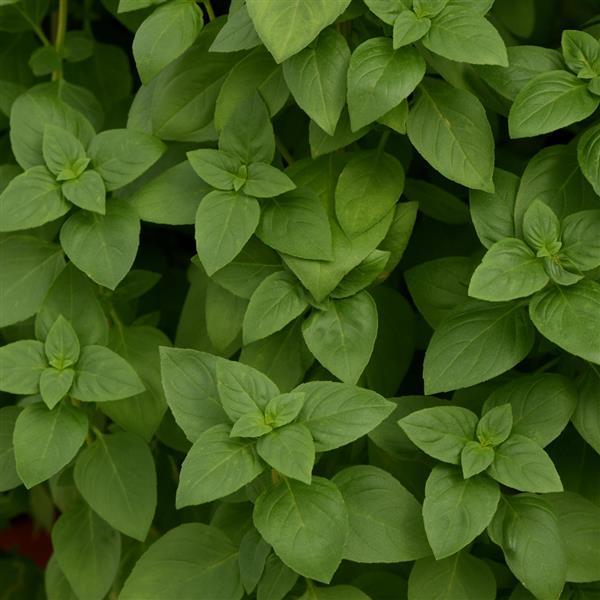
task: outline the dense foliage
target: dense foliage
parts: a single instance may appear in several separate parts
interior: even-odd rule
[[[600,596],[600,13],[598,0],[200,0],[0,0],[0,527],[7,531],[24,515],[51,534],[53,553],[43,572],[13,548],[0,555],[1,599],[96,600],[366,600],[597,600]]]

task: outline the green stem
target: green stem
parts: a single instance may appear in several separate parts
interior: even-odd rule
[[[32,29],[38,38],[44,46],[51,46],[52,44],[39,25],[31,19],[27,13],[18,5],[20,4],[15,4],[14,7],[20,14],[30,25]]]
[[[94,433],[97,439],[101,440],[102,442],[104,435],[98,428],[93,425],[92,424],[91,429]]]
[[[84,0],[83,30],[91,37],[93,37],[92,29],[91,26],[91,22],[92,0]]]
[[[68,10],[68,0],[59,0],[56,34],[54,45],[57,52],[60,55],[66,37]],[[53,72],[52,79],[54,81],[59,80],[62,76],[62,67],[61,69]]]
[[[562,357],[561,356],[557,356],[550,360],[546,363],[534,371],[535,374],[541,373],[546,371],[554,366],[559,362]]]
[[[289,165],[293,164],[295,161],[293,157],[280,139],[277,136],[275,139],[277,149],[288,164]]]
[[[206,9],[210,23],[216,19],[216,16],[210,0],[202,0],[203,3]]]
[[[378,149],[377,147],[378,152],[382,152],[384,149],[389,137],[391,133],[391,130],[387,129],[383,133],[378,144]]]

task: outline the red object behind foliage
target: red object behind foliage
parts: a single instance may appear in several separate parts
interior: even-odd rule
[[[18,554],[29,558],[35,562],[41,569],[45,567],[52,553],[52,547],[49,535],[43,530],[34,530],[33,524],[30,518],[24,516],[14,519],[9,527],[0,531],[0,549],[7,551],[12,551]]]

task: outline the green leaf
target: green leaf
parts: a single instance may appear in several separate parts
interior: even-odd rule
[[[59,566],[55,555],[53,555],[48,562],[46,568],[44,576],[45,584],[45,589],[49,600],[77,600],[77,597],[68,581]]]
[[[0,390],[14,394],[36,394],[39,390],[39,380],[42,372],[48,366],[42,342],[32,340],[21,340],[0,347]]]
[[[583,174],[592,186],[597,195],[600,190],[600,124],[587,129],[581,136],[577,144],[577,158]]]
[[[356,131],[383,116],[411,94],[423,78],[425,71],[425,61],[414,47],[405,47],[394,51],[392,41],[386,38],[372,38],[358,46],[352,54],[348,70],[348,106],[352,130]]]
[[[550,280],[544,268],[544,264],[524,242],[515,238],[507,238],[493,244],[487,252],[481,263],[475,270],[471,279],[468,292],[470,296],[482,300],[494,302],[506,301],[529,296],[543,288]]]
[[[235,185],[235,181],[242,164],[239,159],[221,150],[207,149],[199,149],[187,153],[188,159],[196,174],[212,187],[222,190],[233,190]]]
[[[508,59],[504,43],[500,35],[487,19],[471,11],[457,9],[451,4],[432,19],[430,28],[422,40],[423,45],[431,51],[451,60],[469,63],[508,66]]]
[[[61,67],[61,57],[53,46],[43,46],[33,52],[29,60],[29,65],[34,75],[39,76],[48,75],[55,71],[60,71]]]
[[[493,244],[506,238],[516,238],[514,216],[516,196],[519,185],[519,178],[510,172],[495,168],[493,179],[495,191],[490,193],[479,190],[471,190],[469,195],[471,217],[479,239],[486,248],[490,248]]]
[[[156,474],[153,457],[146,443],[136,435],[124,432],[110,435],[102,435],[82,452],[75,463],[74,480],[78,490],[91,508],[114,528],[129,536],[142,541],[146,538],[155,513],[157,499],[156,484]]]
[[[204,311],[204,316],[206,324],[206,331],[209,341],[216,353],[228,356],[239,347],[244,313],[248,304],[246,300],[238,297],[210,279],[207,283]]]
[[[544,495],[544,500],[548,501],[557,518],[558,524],[566,555],[567,565],[566,580],[572,582],[588,582],[597,581],[600,577],[600,549],[596,541],[600,535],[600,508],[595,504],[572,492]]]
[[[128,128],[154,134],[162,139],[169,140],[202,142],[215,139],[216,134],[213,122],[216,100],[222,80],[239,59],[239,54],[219,54],[209,53],[209,48],[215,37],[218,27],[208,27],[201,31],[195,44],[137,92],[134,102],[129,113]]]
[[[413,43],[423,38],[427,33],[431,27],[431,20],[426,17],[418,17],[413,11],[407,10],[400,13],[395,20],[393,24],[393,48],[396,49]]]
[[[283,63],[283,73],[287,84],[296,102],[320,128],[330,135],[334,135],[346,98],[346,74],[350,59],[350,51],[344,37],[333,29],[326,29],[311,46],[291,57]]]
[[[538,200],[534,200],[528,207],[523,216],[523,234],[527,243],[537,251],[537,256],[543,257],[548,256],[552,256],[557,253],[561,245],[560,241],[561,227],[558,218],[552,209],[548,205]]]
[[[431,218],[444,223],[457,225],[464,224],[469,222],[469,215],[467,206],[461,199],[441,188],[428,182],[412,179],[408,179],[406,183],[405,195],[410,200],[418,203],[418,207],[421,212]]]
[[[458,406],[446,406],[442,407],[427,408],[412,413],[402,419],[397,423],[415,445],[431,456],[439,460],[453,464],[459,464],[462,450],[466,443],[474,439],[477,422],[477,416],[469,410]]]
[[[576,271],[588,271],[600,266],[600,210],[586,210],[569,215],[562,221],[562,248],[561,257],[566,258],[567,264],[572,265]]]
[[[579,78],[584,79],[591,79],[598,75],[598,61],[600,58],[600,46],[595,37],[583,31],[571,30],[562,30],[561,41],[562,54],[569,69],[576,73]]]
[[[588,368],[578,382],[579,397],[572,419],[573,424],[582,438],[600,455],[600,371],[592,365],[588,365]]]
[[[279,271],[264,279],[262,283],[257,287],[250,299],[244,318],[244,344],[248,344],[266,337],[278,331],[305,311],[309,304],[305,291],[296,279],[286,271]]]
[[[59,316],[63,315],[70,323],[76,332],[82,345],[97,344],[105,344],[108,339],[108,322],[96,294],[94,284],[70,263],[61,273],[52,285],[47,293],[36,317],[35,329],[38,339],[45,339],[51,327]]]
[[[276,61],[280,63],[297,53],[313,41],[322,30],[336,20],[350,4],[350,0],[314,0],[309,4],[299,0],[293,0],[283,3],[273,0],[248,0],[246,6],[259,36]]]
[[[259,93],[255,92],[243,100],[239,102],[222,129],[219,139],[219,149],[237,157],[245,164],[257,162],[271,163],[275,153],[275,141],[269,113],[264,101]]]
[[[393,411],[394,405],[375,392],[347,384],[317,381],[301,384],[293,391],[305,393],[305,401],[297,420],[307,426],[315,442],[316,452],[323,452],[346,445],[371,431]]]
[[[191,442],[195,442],[203,432],[216,425],[226,423],[228,418],[221,405],[217,389],[216,368],[217,357],[203,352],[173,348],[160,347],[161,377],[166,399],[170,409],[177,423]]]
[[[534,331],[523,306],[517,303],[491,303],[471,301],[455,309],[442,323],[433,334],[426,353],[424,367],[425,393],[430,394],[471,386],[493,378],[509,370],[525,358],[533,346],[534,338]]]
[[[226,266],[215,273],[212,278],[215,282],[240,298],[250,299],[255,291],[265,278],[281,270],[281,262],[276,252],[257,239],[252,237],[237,256]]]
[[[306,395],[302,392],[291,392],[278,395],[269,400],[264,412],[266,422],[274,428],[280,427],[289,423],[296,419],[304,404]]]
[[[459,469],[444,465],[437,465],[427,479],[423,509],[423,517],[428,540],[437,560],[449,557],[464,548],[483,532],[494,516],[501,496],[498,484],[483,475],[464,479]]]
[[[400,13],[410,8],[410,4],[404,0],[363,0],[369,9],[369,10],[386,23],[390,25],[394,24],[395,20]]]
[[[494,145],[492,133],[483,107],[477,98],[467,91],[454,88],[444,82],[436,80],[426,80],[420,86],[417,100],[409,112],[407,127],[409,139],[418,152],[438,171],[447,178],[467,187],[493,192]]]
[[[465,480],[473,477],[486,470],[493,461],[495,452],[493,448],[476,441],[466,443],[462,450],[460,460],[462,471],[462,475]]]
[[[130,269],[137,253],[139,242],[140,222],[131,205],[125,201],[114,199],[107,206],[105,215],[81,211],[74,213],[61,228],[60,238],[64,251],[75,265],[97,283],[114,290]]]
[[[154,12],[144,20],[136,32],[132,48],[138,72],[143,83],[147,83],[193,44],[203,26],[203,17],[200,9],[195,3],[188,0],[174,0],[156,8]]]
[[[482,422],[486,417],[487,413],[492,409],[510,404],[512,408],[512,433],[518,434],[528,437],[543,447],[547,445],[557,437],[567,425],[577,402],[577,394],[572,382],[564,376],[554,373],[544,373],[517,377],[494,390],[484,403]]]
[[[496,596],[496,582],[492,571],[486,562],[466,553],[462,552],[447,558],[437,561],[433,557],[421,559],[413,565],[408,582],[408,600],[421,600],[425,598],[436,598],[436,600],[494,600]]]
[[[331,300],[325,310],[314,310],[310,316],[303,324],[303,336],[308,347],[315,357],[321,364],[342,381],[348,383],[356,383],[369,361],[376,338],[378,325],[376,305],[368,292],[363,291],[348,298]]]
[[[18,97],[12,105],[10,126],[11,146],[18,163],[23,169],[27,169],[44,164],[42,149],[44,128],[48,125],[54,125],[66,130],[80,140],[85,147],[95,134],[90,122],[80,113],[59,98],[59,89],[56,84],[43,84],[34,87]]]
[[[53,409],[67,394],[71,388],[74,379],[75,373],[73,369],[69,368],[59,370],[53,367],[49,367],[42,371],[39,383],[40,393],[43,401],[49,409]]]
[[[532,79],[538,75],[551,71],[563,69],[564,65],[560,54],[557,50],[535,46],[525,45],[507,46],[508,66],[490,65],[481,65],[476,67],[477,72],[491,88],[507,99],[513,101],[524,86]]]
[[[476,433],[478,439],[482,444],[496,446],[506,441],[513,429],[513,418],[512,405],[510,402],[498,405],[484,413],[477,425]]]
[[[271,554],[267,559],[262,578],[258,584],[256,596],[257,600],[282,600],[291,591],[299,577],[298,574],[289,568],[278,558],[276,554]]]
[[[348,512],[350,528],[344,551],[344,559],[362,563],[392,563],[414,560],[429,555],[430,551],[423,526],[420,504],[397,480],[384,470],[373,466],[351,466],[337,473],[333,480],[343,496]]]
[[[299,258],[318,260],[328,260],[332,258],[332,234],[326,211],[317,195],[306,187],[294,190],[268,202],[262,206],[261,217],[256,234],[264,243],[278,251]],[[294,226],[295,223],[302,223],[301,227]]]
[[[302,381],[306,371],[313,362],[313,358],[306,346],[301,331],[301,320],[296,320],[288,325],[278,332],[257,342],[243,347],[240,357],[240,361],[262,371],[274,381],[281,390],[290,390]]]
[[[13,434],[16,421],[21,411],[20,407],[14,406],[5,406],[0,409],[0,492],[5,492],[17,487],[22,483],[16,469],[13,441]]]
[[[272,427],[270,425],[266,424],[264,416],[260,411],[256,410],[255,412],[249,412],[237,418],[230,432],[230,437],[253,438],[258,438],[267,434],[272,431]]]
[[[127,129],[113,129],[104,131],[93,138],[88,149],[88,154],[91,159],[93,167],[100,175],[104,181],[107,190],[111,191],[122,187],[133,181],[149,169],[162,155],[166,149],[165,144],[157,138],[147,134]]]
[[[216,364],[216,378],[218,394],[224,410],[233,422],[248,412],[263,412],[269,400],[279,394],[277,386],[267,377],[259,371],[241,363],[233,361],[219,360]]]
[[[215,527],[199,523],[187,523],[170,530],[151,546],[142,556],[127,579],[119,596],[123,600],[157,600],[168,597],[186,598],[196,598],[200,600],[241,600],[243,593],[239,573],[237,548],[225,534]]]
[[[369,596],[356,587],[342,584],[342,585],[319,587],[312,585],[306,589],[306,592],[301,596],[299,600],[368,600]]]
[[[586,82],[565,71],[550,71],[535,77],[519,92],[509,113],[509,130],[511,138],[531,137],[554,131],[582,120],[592,114],[600,103],[600,99],[588,92]]]
[[[411,268],[404,273],[411,296],[419,311],[432,328],[436,329],[453,310],[465,302],[468,298],[467,291],[469,282],[474,266],[472,260],[466,257],[447,257],[426,262]]]
[[[505,496],[501,505],[488,531],[492,540],[502,548],[508,566],[523,585],[537,598],[548,600],[559,597],[564,585],[567,569],[567,561],[560,533],[557,517],[547,502],[539,496],[525,495]]]
[[[213,191],[204,197],[197,211],[195,228],[196,234],[196,246],[199,257],[208,275],[212,275],[216,271],[225,266],[238,254],[257,228],[260,216],[260,208],[257,200],[238,192]]]
[[[2,269],[0,269],[0,328],[16,323],[34,315],[38,310],[54,281],[65,266],[64,256],[59,245],[49,243],[31,236],[19,235],[0,237],[0,254],[2,258]]]
[[[600,364],[600,284],[590,280],[583,280],[570,287],[554,287],[536,294],[531,301],[529,308],[530,317],[538,331],[548,339],[567,351],[596,364]]]
[[[263,436],[258,440],[256,448],[259,456],[272,467],[284,476],[301,481],[309,485],[311,484],[311,474],[315,459],[315,447],[309,429],[301,423],[292,423],[275,429]]]
[[[92,600],[102,600],[110,590],[118,570],[121,553],[121,536],[98,516],[84,502],[79,502],[74,508],[60,516],[52,530],[52,541],[57,562],[77,597]]]
[[[98,408],[127,431],[138,434],[148,442],[159,427],[167,408],[160,376],[159,346],[169,346],[170,342],[167,336],[158,329],[147,326],[132,326],[113,329],[110,343],[111,347],[135,369],[147,390],[143,393],[126,399],[102,403]]]
[[[235,11],[231,8],[227,21],[218,33],[214,41],[210,47],[210,52],[234,52],[240,50],[244,50],[251,49],[261,44],[261,41],[257,34],[247,9],[245,5],[240,5]]]
[[[81,208],[101,214],[105,214],[105,209],[106,191],[103,180],[99,174],[93,170],[87,170],[76,178],[62,184],[61,189],[63,196],[70,202]]]
[[[401,293],[387,286],[381,286],[373,289],[373,296],[376,302],[378,311],[378,335],[370,361],[364,372],[364,385],[387,397],[391,396],[396,393],[409,370],[415,348],[416,326],[416,316],[410,304]]]
[[[35,166],[12,179],[6,188],[0,195],[0,231],[15,231],[33,228],[55,220],[67,213],[70,207],[61,194],[60,184],[56,182],[55,177],[43,166]]]
[[[60,369],[74,365],[77,361],[80,355],[80,344],[76,333],[70,323],[61,315],[56,320],[48,332],[44,345],[44,350],[49,364],[55,368]]]
[[[286,565],[301,575],[309,578],[328,583],[342,560],[348,527],[348,516],[343,497],[335,485],[326,479],[314,477],[311,486],[292,480],[285,480],[261,493],[254,506],[253,519],[256,527],[263,537],[273,548],[275,552]]]
[[[252,440],[230,438],[230,427],[226,425],[216,425],[203,433],[197,438],[182,464],[176,499],[177,508],[209,502],[234,492],[253,480],[264,470],[264,465],[257,455]]]
[[[547,204],[561,220],[568,215],[582,210],[597,208],[597,198],[592,188],[582,174],[577,158],[575,145],[557,145],[544,148],[529,161],[522,176],[515,204],[515,225],[517,237],[522,237],[522,224],[525,211],[537,199]]]
[[[513,433],[507,440],[495,449],[494,460],[488,470],[489,475],[504,485],[522,491],[540,493],[562,491],[563,487],[559,476],[550,458],[539,445],[527,437]]]
[[[383,124],[395,131],[403,135],[406,134],[406,125],[408,114],[408,103],[405,99],[396,107],[378,119],[378,123]]]
[[[88,419],[86,413],[65,403],[61,403],[51,411],[41,402],[26,407],[18,416],[14,431],[14,448],[17,472],[28,489],[50,478],[70,462],[77,453],[87,435],[88,427]]]
[[[312,158],[316,158],[330,153],[349,145],[363,137],[369,131],[369,126],[364,127],[355,132],[351,130],[349,114],[347,108],[343,108],[341,115],[333,135],[331,136],[322,129],[312,120],[309,125],[309,142]],[[389,111],[378,120],[380,121],[390,114]],[[401,102],[396,108],[403,106]]]
[[[421,17],[434,17],[438,15],[445,8],[449,1],[450,0],[414,0],[413,5],[415,13]]]
[[[188,161],[184,161],[164,171],[137,189],[131,198],[131,202],[142,220],[160,224],[177,225],[192,225],[201,200],[211,190],[210,186],[199,179]],[[165,196],[169,196],[169,203],[164,202]]]
[[[256,162],[248,165],[247,177],[242,189],[248,195],[260,198],[271,198],[288,192],[296,187],[294,183],[280,170],[265,163]]]
[[[331,297],[336,299],[349,297],[358,293],[369,286],[382,276],[391,256],[390,252],[378,250],[374,250],[356,267],[345,276],[331,294]]]
[[[350,236],[362,233],[372,227],[384,217],[393,209],[404,188],[404,171],[401,163],[392,156],[380,151],[368,151],[359,153],[347,163],[339,177],[335,192],[335,208],[338,221],[344,231]]]
[[[263,574],[267,562],[267,558],[271,552],[271,548],[262,538],[255,528],[251,527],[245,534],[240,542],[239,553],[239,568],[241,581],[245,591],[249,594],[254,591],[259,581],[270,577],[266,574],[263,579]],[[277,559],[278,563],[287,569],[281,562]],[[271,566],[273,561],[269,561],[269,566]],[[274,571],[271,567],[268,571]],[[278,579],[278,576],[272,579]]]
[[[81,354],[75,368],[75,379],[71,393],[73,397],[84,402],[103,402],[117,400],[135,395],[143,392],[145,388],[137,374],[126,360],[108,348],[96,345],[89,345],[82,348]]]
[[[73,135],[64,129],[50,124],[44,127],[42,150],[46,165],[51,172],[55,175],[58,181],[62,180],[73,179],[80,175],[86,167],[89,161],[86,156],[85,150],[81,142]]]
[[[263,45],[248,54],[233,67],[223,82],[216,103],[214,120],[217,131],[221,131],[228,121],[236,112],[240,103],[246,104],[251,96],[258,94],[266,106],[268,115],[273,116],[277,114],[287,102],[289,97],[289,92],[285,84],[281,66],[276,63]],[[256,124],[247,124],[254,129]]]

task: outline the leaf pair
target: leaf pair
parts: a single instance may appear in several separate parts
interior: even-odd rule
[[[571,125],[588,117],[594,112],[600,103],[599,95],[600,91],[600,47],[597,40],[587,32],[568,30],[562,32],[562,54],[568,68],[576,74],[565,70],[552,70],[538,75],[520,90],[509,112],[509,130],[512,138],[529,137],[546,133]]]
[[[387,261],[387,253],[381,253],[383,260],[377,260],[373,270],[365,266],[365,274],[355,273],[352,288],[349,276],[340,284],[339,289],[344,289],[349,297],[335,298],[314,307],[302,325],[304,340],[315,357],[336,376],[344,382],[355,383],[368,363],[374,346],[377,329],[377,309],[369,293],[360,291],[363,285],[368,285]],[[244,342],[248,344],[272,335],[303,314],[314,302],[296,279],[289,272],[279,271],[264,279],[251,296],[244,318]]]
[[[373,13],[385,22],[393,26],[393,47],[398,48],[411,44],[420,40],[425,48],[450,60],[475,64],[508,65],[505,46],[497,31],[484,16],[489,9],[489,3],[483,3],[479,6],[470,5],[466,6],[447,0],[417,0],[409,9],[403,1],[386,3],[381,0],[366,0],[367,5]]]
[[[542,289],[551,279],[559,285],[571,285],[582,279],[582,273],[596,268],[600,262],[600,211],[585,211],[574,213],[564,218],[561,222],[549,206],[538,200],[532,203],[524,214],[522,228],[524,241],[512,237],[500,240],[491,246],[472,276],[468,294],[481,300],[496,301],[506,301],[528,296]]]
[[[371,391],[352,396],[353,387],[340,384],[330,384],[316,387],[306,384],[287,394],[280,394],[274,383],[261,373],[250,367],[223,359],[215,360],[200,353],[164,349],[162,355],[163,380],[168,401],[177,419],[181,419],[179,406],[182,399],[177,383],[169,378],[175,366],[169,357],[184,352],[190,369],[195,362],[201,364],[206,376],[191,385],[190,391],[199,385],[223,410],[211,418],[212,427],[198,424],[203,429],[198,435],[194,435],[194,444],[184,462],[177,497],[178,506],[207,502],[236,491],[262,473],[265,467],[261,458],[284,475],[309,483],[316,452],[348,443],[368,431],[375,422],[382,418],[388,404]],[[343,411],[357,410],[355,405],[362,398],[366,405],[359,411],[366,421],[362,423],[350,424],[342,434],[335,432],[335,411],[346,395],[349,403]],[[187,432],[194,426],[187,415],[187,423],[182,422],[182,428]],[[344,422],[344,411],[339,415],[339,423]],[[323,406],[316,405],[321,399]]]
[[[80,349],[78,337],[69,322],[60,315],[49,330],[45,343],[31,340],[23,340],[6,345],[0,349],[2,357],[0,383],[0,389],[17,394],[41,394],[45,403],[51,409],[68,394],[74,398],[86,402],[104,402],[132,396],[143,391],[144,387],[136,373],[126,361],[106,347],[95,345],[87,345]]]
[[[207,273],[211,275],[228,264],[239,253],[258,227],[261,213],[261,208],[256,198],[269,198],[280,195],[295,188],[294,183],[283,173],[270,165],[274,155],[275,147],[274,136],[268,113],[262,98],[257,93],[239,103],[222,130],[219,139],[219,150],[204,149],[188,152],[188,158],[193,169],[206,182],[219,190],[206,194],[199,206],[195,217],[196,231],[196,245],[199,257]]]
[[[511,405],[505,404],[490,409],[479,421],[476,415],[467,409],[455,406],[429,408],[412,413],[398,422],[410,439],[423,451],[441,461],[462,466],[463,477],[467,479],[485,471],[491,477],[504,485],[523,491],[538,492],[562,491],[560,479],[549,457],[535,441],[520,434],[511,433],[513,423]]]

